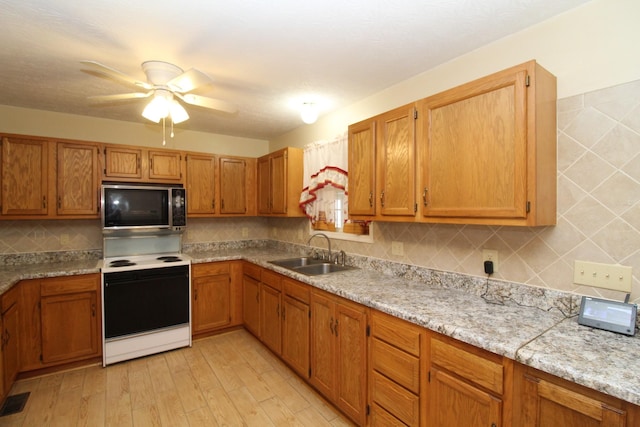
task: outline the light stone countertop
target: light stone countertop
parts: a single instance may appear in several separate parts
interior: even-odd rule
[[[189,251],[193,264],[244,259],[315,287],[387,313],[443,334],[552,374],[603,392],[640,406],[640,337],[627,337],[578,325],[576,315],[568,317],[557,308],[539,308],[510,299],[498,300],[441,283],[437,287],[420,280],[403,278],[396,274],[384,274],[369,267],[321,276],[306,276],[269,263],[270,260],[293,257],[298,254],[272,248],[231,248],[226,249]],[[36,263],[2,267],[0,271],[0,295],[20,280],[92,273],[100,273],[101,260],[82,260],[56,263]],[[540,289],[526,286],[531,289],[532,299],[540,293]],[[393,267],[388,267],[388,273],[394,273]]]

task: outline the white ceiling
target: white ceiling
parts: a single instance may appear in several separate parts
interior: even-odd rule
[[[216,83],[197,94],[233,102],[239,111],[232,115],[187,105],[191,119],[176,126],[184,129],[261,139],[270,139],[302,125],[297,108],[305,99],[323,103],[321,115],[347,105],[474,49],[582,4],[587,0],[210,0],[0,0],[0,104],[137,122],[150,124],[140,115],[146,100],[101,104],[88,102],[87,96],[133,92],[136,88],[85,72],[80,60],[95,60],[140,80],[147,80],[139,64],[148,60],[168,61],[185,69],[196,68],[211,76]]]

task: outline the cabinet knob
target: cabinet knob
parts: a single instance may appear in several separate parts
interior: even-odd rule
[[[370,207],[373,207],[373,192],[370,192],[369,197],[369,203]]]
[[[426,206],[427,206],[427,193],[428,189],[425,187],[423,191],[423,205]]]
[[[47,205],[46,204],[46,196],[43,196],[43,198],[42,207],[46,209]]]
[[[380,197],[381,207],[384,207],[384,191],[382,191]]]

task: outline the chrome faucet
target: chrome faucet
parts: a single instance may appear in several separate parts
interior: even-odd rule
[[[317,236],[323,237],[327,240],[329,256],[329,260],[331,261],[332,256],[330,239],[329,238],[326,234],[322,233],[316,233],[312,235],[309,237],[307,244],[309,246],[312,239]]]

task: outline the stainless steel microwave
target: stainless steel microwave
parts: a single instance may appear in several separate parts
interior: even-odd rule
[[[181,233],[186,227],[186,191],[182,186],[143,184],[113,183],[103,183],[101,191],[101,205],[103,233],[128,232],[138,232]]]

